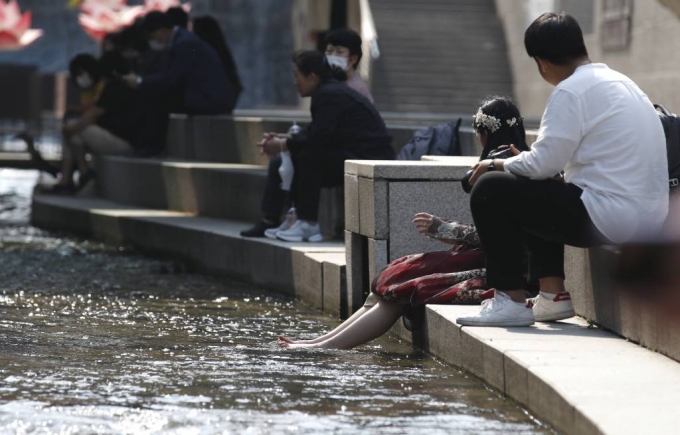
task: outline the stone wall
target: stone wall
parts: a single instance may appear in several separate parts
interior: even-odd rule
[[[212,14],[221,24],[234,55],[245,89],[239,101],[239,108],[250,108],[280,106],[296,107],[299,99],[292,84],[291,55],[294,50],[292,31],[293,24],[292,15],[293,5],[300,0],[192,0],[191,16]],[[30,9],[33,14],[33,27],[44,29],[45,35],[31,46],[21,51],[0,53],[0,63],[16,63],[37,65],[42,72],[67,71],[69,59],[81,52],[96,54],[98,50],[97,44],[88,37],[78,24],[77,11],[65,9],[66,0],[18,0],[22,10]],[[129,0],[128,5],[140,4],[143,0]]]
[[[680,77],[680,19],[658,0],[637,0],[631,3],[631,23],[630,42],[627,47],[616,49],[604,49],[603,41],[604,0],[520,0],[516,1],[496,0],[497,11],[504,24],[514,82],[514,93],[525,117],[540,119],[552,87],[541,80],[534,61],[527,56],[523,43],[523,36],[528,23],[539,14],[548,10],[563,10],[576,16],[580,22],[586,23],[589,13],[592,19],[592,31],[584,35],[591,59],[595,62],[602,62],[632,78],[650,97],[655,102],[660,102],[674,111],[680,111],[680,94],[677,90],[677,84]]]

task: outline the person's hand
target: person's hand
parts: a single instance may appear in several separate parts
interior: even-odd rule
[[[478,178],[487,172],[492,161],[493,160],[483,160],[478,163],[472,167],[473,173],[469,181],[469,185],[474,185]]]
[[[138,82],[139,75],[138,77],[136,74],[128,74],[121,77],[121,79],[129,86],[134,89],[138,87],[139,83]]]
[[[287,139],[275,137],[271,138],[263,141],[261,147],[261,153],[269,156],[273,156],[285,150],[285,145]]]
[[[511,144],[510,147],[511,153],[512,151],[513,156],[516,156],[520,154],[521,152],[516,148],[514,144]]]
[[[416,214],[413,220],[414,223],[418,232],[429,237],[433,237],[436,233],[438,228],[443,222],[443,220],[433,215],[423,212],[421,212]]]

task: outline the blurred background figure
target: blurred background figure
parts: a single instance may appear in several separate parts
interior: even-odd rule
[[[243,86],[238,74],[238,70],[231,51],[227,43],[225,36],[220,27],[219,23],[211,16],[196,17],[192,21],[192,31],[200,38],[214,49],[217,53],[224,67],[228,82],[234,91],[234,101],[230,111],[231,112],[237,103],[239,96],[243,90]]]

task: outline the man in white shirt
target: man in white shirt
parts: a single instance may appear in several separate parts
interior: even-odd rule
[[[472,178],[471,210],[487,260],[487,284],[496,289],[495,298],[485,302],[479,314],[458,318],[458,324],[473,326],[528,326],[537,321],[561,320],[575,315],[571,299],[564,286],[564,245],[585,247],[624,242],[653,236],[659,232],[668,211],[669,183],[664,131],[653,105],[632,80],[602,64],[591,64],[580,28],[574,17],[564,14],[545,13],[534,21],[524,34],[527,54],[535,59],[540,75],[555,88],[547,103],[537,140],[530,151],[516,152],[512,158],[484,160],[479,163]],[[541,293],[528,304],[525,298],[526,271],[522,264],[524,249],[528,254],[530,277],[539,279]],[[553,178],[564,170],[564,181]]]

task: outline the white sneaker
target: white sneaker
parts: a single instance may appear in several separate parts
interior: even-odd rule
[[[264,235],[266,237],[270,239],[277,239],[277,233],[281,231],[285,231],[289,229],[290,228],[289,224],[285,219],[278,228],[272,228],[265,230]]]
[[[538,296],[530,300],[530,305],[532,305],[535,320],[541,322],[547,322],[561,320],[570,318],[574,316],[575,312],[569,292],[562,292],[555,295],[548,293],[540,292]]]
[[[482,307],[479,313],[465,317],[461,317],[456,320],[459,325],[466,326],[531,326],[534,322],[534,317],[532,309],[527,305],[514,302],[508,295],[502,292],[496,291],[493,299],[489,299],[482,302]]]
[[[323,237],[320,232],[320,227],[318,223],[313,225],[306,221],[299,220],[289,229],[284,231],[280,231],[276,233],[278,239],[291,242],[300,242],[304,241],[315,242],[319,242],[323,241]]]

